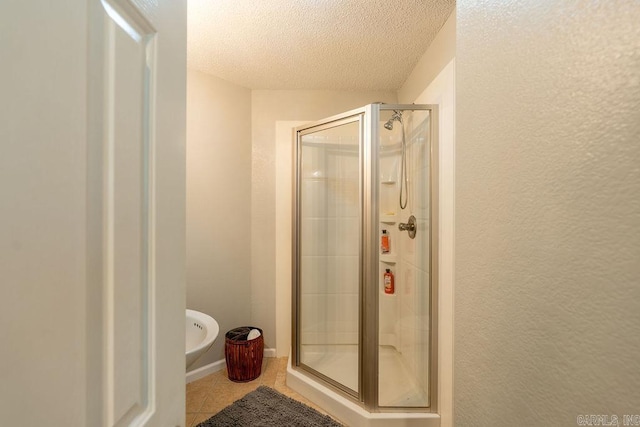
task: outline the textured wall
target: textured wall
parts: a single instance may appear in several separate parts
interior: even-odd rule
[[[249,90],[197,71],[189,71],[187,78],[187,307],[209,314],[219,322],[220,334],[211,349],[195,363],[193,369],[224,358],[224,333],[232,328],[250,324],[250,307],[251,295],[249,259],[251,239],[250,231],[251,191],[251,94]]]
[[[456,273],[455,310],[455,418],[457,426],[576,425],[577,414],[608,414],[620,416],[640,413],[640,77],[640,3],[633,1],[549,2],[480,1],[459,0],[457,14]]]

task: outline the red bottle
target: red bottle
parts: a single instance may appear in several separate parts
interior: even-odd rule
[[[394,294],[395,291],[394,276],[390,269],[386,269],[386,271],[384,274],[384,292],[387,294]]]
[[[390,246],[389,235],[386,230],[382,230],[381,241],[381,252],[382,254],[386,254],[390,252]]]

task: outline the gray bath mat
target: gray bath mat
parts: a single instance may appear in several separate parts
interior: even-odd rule
[[[255,427],[281,426],[310,427],[343,427],[331,418],[302,403],[292,399],[266,386],[260,386],[204,422],[200,423],[197,427]]]

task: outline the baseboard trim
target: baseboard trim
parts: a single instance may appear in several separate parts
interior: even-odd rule
[[[186,382],[187,384],[195,381],[206,376],[226,368],[226,363],[225,358],[217,361],[188,372],[186,374]]]
[[[186,384],[193,382],[206,376],[226,368],[226,363],[225,358],[217,361],[188,372],[186,374]],[[264,348],[264,357],[276,357],[276,349],[272,348]]]

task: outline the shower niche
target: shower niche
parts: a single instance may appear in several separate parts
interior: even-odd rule
[[[310,380],[320,383],[370,412],[436,412],[437,367],[437,161],[438,111],[435,105],[397,105],[376,103],[316,122],[297,127],[295,131],[293,217],[292,368]],[[385,273],[393,275],[393,291],[385,281]],[[382,248],[383,229],[388,239],[388,248]],[[409,229],[416,233],[411,239]]]

